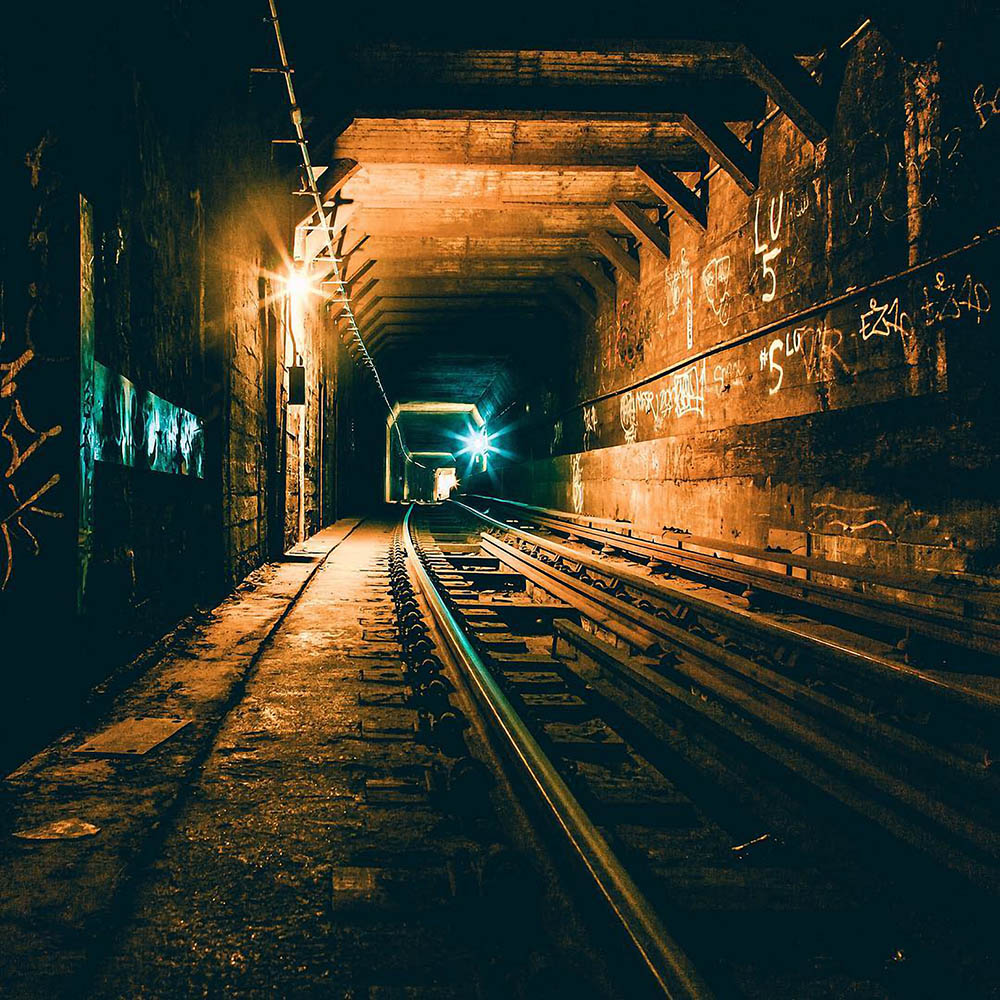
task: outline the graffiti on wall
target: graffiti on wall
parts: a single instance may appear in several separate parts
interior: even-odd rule
[[[732,265],[730,255],[714,257],[702,270],[701,277],[703,291],[707,304],[722,326],[728,325],[732,314],[733,299],[731,289]]]
[[[596,405],[584,406],[582,415],[583,421],[583,442],[584,450],[588,450],[598,438],[599,434],[599,425],[597,409]]]
[[[973,89],[972,102],[975,116],[980,129],[985,128],[994,116],[1000,115],[1000,87],[995,88],[990,94],[984,83],[980,83]]]
[[[615,319],[615,329],[609,345],[609,351],[605,358],[604,366],[607,371],[621,368],[632,370],[643,360],[646,344],[650,338],[653,324],[647,312],[640,313],[639,305],[635,296],[621,298],[617,305]]]
[[[80,341],[79,350],[80,372],[80,405],[79,482],[77,528],[77,610],[82,612],[92,548],[94,497],[94,456],[96,441],[94,414],[94,351],[95,329],[93,211],[88,201],[80,196]]]
[[[197,416],[149,391],[141,389],[124,376],[109,369],[95,359],[94,256],[93,209],[82,195],[80,201],[80,409],[77,606],[82,611],[92,550],[95,463],[99,461],[128,467],[200,478],[204,477],[204,423]]]
[[[579,514],[583,512],[584,506],[584,481],[581,466],[581,458],[579,454],[573,454],[571,461],[571,501],[573,511]]]
[[[796,327],[773,339],[759,351],[759,371],[766,374],[767,394],[772,397],[781,390],[785,383],[786,368],[791,364],[800,364],[807,383],[825,383],[842,376],[851,377],[855,371],[844,359],[841,352],[844,336],[841,330],[831,325],[826,317],[814,324]]]
[[[7,454],[7,460],[2,470],[3,482],[0,497],[0,590],[6,589],[14,574],[15,553],[20,542],[26,543],[33,555],[39,554],[41,546],[33,528],[36,518],[63,518],[63,512],[54,511],[43,505],[44,497],[60,482],[60,475],[54,472],[43,483],[31,485],[24,483],[24,473],[30,473],[32,464],[47,441],[63,432],[59,424],[46,429],[38,429],[28,420],[18,389],[18,375],[32,363],[34,352],[29,348],[9,359],[4,359],[5,332],[0,329],[0,412],[3,416],[0,432]]]
[[[902,221],[911,207],[907,205],[907,197],[922,208],[936,207],[953,194],[957,175],[964,161],[963,141],[965,134],[961,126],[954,126],[939,136],[929,138],[914,152],[900,154],[891,150],[889,142],[880,133],[870,130],[853,143],[849,149],[846,176],[846,218],[848,225],[858,228],[864,236],[870,234],[876,222],[894,223]]]
[[[706,361],[703,359],[666,376],[667,384],[657,389],[630,390],[619,396],[619,419],[626,443],[632,443],[639,439],[640,417],[647,416],[651,418],[653,432],[659,432],[665,427],[669,418],[679,418],[691,415],[705,417],[706,371]]]
[[[640,442],[693,430],[696,425],[708,429],[725,424],[752,422],[946,390],[946,330],[951,327],[973,331],[989,322],[992,305],[987,273],[992,273],[991,264],[966,262],[926,269],[888,281],[797,322],[761,330],[761,334],[680,363],[643,384],[581,405],[581,417],[565,428],[563,446],[567,452]],[[903,378],[884,377],[895,368]]]
[[[638,425],[635,393],[630,391],[622,394],[619,401],[619,417],[626,444],[636,442],[638,433]]]
[[[783,190],[775,197],[771,197],[768,204],[765,224],[763,230],[760,221],[762,198],[758,198],[755,203],[753,231],[754,241],[754,255],[760,258],[760,265],[764,283],[764,289],[761,294],[761,301],[765,303],[773,301],[777,293],[778,279],[775,261],[782,251],[780,239],[785,207]]]
[[[812,504],[813,521],[810,526],[813,531],[828,533],[838,533],[868,537],[892,538],[895,533],[888,523],[880,516],[876,504],[862,504],[848,505],[817,501]]]
[[[94,402],[93,419],[95,430],[93,457],[97,460],[141,469],[203,478],[204,427],[201,420],[193,414],[147,390],[138,389],[130,380],[95,361],[94,370]]]
[[[729,392],[734,386],[741,386],[746,382],[751,380],[753,376],[741,358],[736,358],[713,365],[713,384],[717,395],[721,397],[725,393]]]
[[[678,266],[666,269],[665,278],[667,294],[667,317],[672,318],[683,307],[686,346],[690,349],[693,345],[693,321],[694,293],[693,274],[686,253],[686,249],[682,247]]]
[[[748,219],[747,261],[748,287],[741,300],[741,312],[751,312],[763,304],[771,303],[790,290],[789,275],[795,267],[799,251],[810,247],[814,234],[809,231],[820,194],[818,183],[814,180],[810,183],[789,186],[771,195],[762,194],[754,200]]]
[[[972,316],[977,325],[981,323],[984,315],[991,310],[991,300],[989,291],[983,282],[974,279],[971,274],[966,274],[960,285],[957,280],[949,282],[944,271],[938,271],[930,285],[923,285],[921,311],[925,326],[948,321],[957,321],[966,316]]]

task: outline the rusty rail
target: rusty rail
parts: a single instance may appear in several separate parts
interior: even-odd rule
[[[404,542],[415,576],[452,653],[469,678],[472,688],[515,757],[536,789],[643,958],[651,974],[667,997],[707,1000],[713,995],[683,950],[666,930],[656,913],[556,769],[487,668],[442,597],[420,557],[410,527],[412,504],[403,519]]]
[[[627,586],[659,599],[681,601],[699,613],[736,628],[770,635],[776,642],[791,641],[841,666],[861,669],[883,679],[895,680],[939,696],[952,705],[973,713],[1000,718],[1000,697],[935,675],[916,667],[813,635],[790,624],[765,621],[651,580],[623,567],[610,566],[585,553],[500,521],[472,507],[453,501],[459,506],[495,527],[514,535],[559,557],[620,580]]]
[[[783,598],[899,630],[900,634],[914,633],[954,646],[993,656],[1000,655],[1000,623],[956,614],[948,611],[828,585],[701,552],[560,518],[556,513],[499,498],[480,498],[524,511],[523,518],[536,524],[646,561],[675,566],[684,571],[765,591]],[[816,572],[858,580],[863,570],[843,566],[838,573],[836,564],[799,557],[791,561],[785,553],[739,552],[760,560],[789,565],[799,565]],[[726,543],[681,535],[683,542],[726,550]],[[511,531],[520,530],[504,522],[496,521],[474,507],[462,504],[466,509]],[[868,579],[881,586],[903,589],[901,581]],[[968,593],[949,592],[941,595],[964,601],[973,599]],[[932,589],[914,585],[913,592],[936,593]],[[995,596],[986,592],[981,599],[988,601]]]
[[[977,783],[987,780],[987,773],[917,738],[898,733],[848,706],[835,705],[830,699],[737,653],[579,580],[562,569],[485,533],[481,541],[483,549],[548,592],[555,594],[628,644],[628,631],[638,631],[643,637],[642,653],[649,635],[658,638],[661,651],[680,650],[683,654],[672,670],[748,720],[757,720],[760,730],[736,724],[732,733],[856,813],[977,884],[995,886],[1000,878],[996,861],[1000,840],[992,829],[872,759],[857,741],[876,734],[889,754],[921,760],[940,772]],[[581,553],[506,525],[470,508],[464,508],[494,526],[516,534],[556,556],[579,563]],[[642,685],[662,696],[678,685],[647,670]],[[599,571],[616,576],[616,571],[604,565]],[[726,711],[723,726],[732,725]],[[910,813],[922,818],[916,823]]]

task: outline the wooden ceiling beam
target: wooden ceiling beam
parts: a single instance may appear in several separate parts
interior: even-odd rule
[[[631,167],[538,169],[531,167],[501,169],[487,165],[466,165],[370,163],[364,172],[351,182],[345,190],[363,207],[363,211],[401,209],[439,212],[507,209],[531,211],[546,203],[578,211],[603,207],[614,200],[641,200],[648,192]]]
[[[461,325],[466,329],[472,324],[471,332],[475,333],[478,324],[492,322],[520,322],[533,320],[552,312],[540,307],[529,310],[494,309],[488,310],[455,310],[444,312],[439,310],[385,313],[379,312],[370,328],[403,329],[434,329],[444,327]]]
[[[639,206],[630,202],[617,202],[612,205],[612,210],[619,219],[636,237],[644,246],[659,253],[665,261],[669,261],[670,251],[669,234],[649,219],[644,210]]]
[[[564,291],[578,308],[588,314],[591,318],[595,318],[597,314],[597,307],[594,298],[581,286],[580,281],[564,274],[558,274],[555,279],[556,284]]]
[[[512,353],[510,320],[497,324],[477,327],[475,342],[471,342],[467,326],[446,325],[382,325],[365,341],[370,352],[382,351],[389,343],[403,343],[411,345],[419,341],[439,350],[445,346],[473,357],[480,356],[486,353],[508,356]],[[554,313],[522,322],[522,331],[540,331],[550,324]]]
[[[369,322],[363,324],[359,324],[359,329],[366,342],[369,342],[374,334],[383,327],[384,323],[380,312],[375,312],[370,318]]]
[[[339,233],[347,226],[353,213],[351,206],[341,203],[338,197],[341,189],[362,167],[355,159],[346,157],[335,160],[322,171],[316,182],[322,197],[324,208],[333,208],[331,226]],[[310,261],[318,258],[327,244],[327,231],[320,225],[317,211],[313,208],[299,223],[296,229],[295,258]]]
[[[522,254],[516,256],[468,257],[450,257],[431,254],[422,258],[412,254],[391,258],[381,255],[378,273],[381,280],[402,279],[406,280],[444,278],[455,280],[523,280],[527,277],[542,279],[565,271],[566,259],[572,254],[568,252],[561,256],[527,257]]]
[[[318,219],[314,213],[298,225],[295,230],[294,259],[307,262],[329,259],[328,229],[318,224]],[[355,208],[352,204],[341,210],[331,222],[334,242],[338,240],[340,233],[351,221]]]
[[[371,335],[366,337],[366,346],[370,353],[374,354],[378,352],[383,341],[384,335],[384,327],[380,326],[373,331]]]
[[[709,25],[718,29],[718,12],[712,8],[710,18],[696,23],[698,34],[685,38],[648,41],[630,35],[621,39],[580,35],[561,28],[558,37],[534,37],[530,47],[513,41],[483,45],[468,37],[434,45],[378,40],[359,42],[340,49],[337,66],[340,71],[367,69],[369,76],[388,86],[406,82],[434,80],[453,87],[467,83],[510,86],[563,85],[585,79],[620,85],[661,83],[671,85],[701,78],[717,81],[731,78],[739,69],[731,43],[717,38],[718,32],[707,32]],[[345,72],[345,85],[353,79]],[[692,16],[686,18],[690,27]]]
[[[611,235],[604,231],[595,231],[590,234],[590,241],[599,252],[619,271],[626,273],[635,281],[639,281],[640,269],[639,261]]]
[[[700,233],[707,232],[707,206],[703,196],[691,189],[674,173],[656,164],[637,164],[636,174],[662,202],[670,207],[680,219]]]
[[[350,294],[351,305],[355,309],[361,301],[379,284],[379,278],[372,278],[367,282],[357,291]]]
[[[341,250],[340,255],[342,264],[346,267],[347,263],[353,255],[357,252],[367,243],[371,235],[366,233],[362,236],[346,251]],[[341,234],[341,243],[343,243],[349,227],[345,226]]]
[[[376,309],[362,319],[355,318],[355,322],[362,333],[369,333],[376,329],[383,321],[381,309]]]
[[[377,259],[369,259],[358,267],[351,276],[345,278],[345,285],[350,289],[357,281],[371,270],[377,263]]]
[[[490,295],[476,294],[455,294],[448,296],[382,296],[383,311],[388,314],[400,311],[412,312],[416,311],[435,310],[512,308],[518,306],[529,308],[545,298],[541,292],[528,295],[521,293],[514,294],[495,293]]]
[[[391,341],[412,343],[416,341],[432,342],[438,345],[447,341],[452,348],[472,358],[481,353],[493,353],[510,355],[524,349],[525,342],[531,338],[523,335],[516,344],[512,341],[509,320],[501,324],[494,324],[477,329],[474,344],[470,339],[467,325],[438,325],[434,326],[384,327],[380,329],[378,338],[374,343],[376,347]],[[527,321],[522,324],[521,331],[540,331],[551,325],[556,311]]]
[[[394,85],[392,81],[375,81],[369,70],[365,75],[364,87],[338,94],[338,101],[351,108],[356,120],[365,118],[548,121],[586,120],[668,122],[677,121],[691,108],[713,107],[729,121],[755,120],[764,104],[760,90],[735,66],[736,72],[711,79],[690,74],[684,79],[610,82],[607,75],[599,82],[532,83],[505,85],[487,74],[481,83],[444,82],[433,68],[434,80],[410,77]]]
[[[536,295],[545,291],[548,283],[544,275],[531,274],[521,277],[486,276],[474,277],[427,275],[416,277],[400,277],[380,278],[383,296],[388,296],[418,298],[425,297],[509,295]]]
[[[797,60],[791,52],[778,51],[769,46],[755,44],[738,46],[739,59],[747,77],[759,86],[787,116],[810,142],[816,144],[827,138],[830,132],[832,113],[831,103],[824,89]]]
[[[472,208],[450,205],[385,208],[360,208],[358,217],[364,229],[372,235],[376,253],[382,239],[457,239],[469,236],[479,241],[495,238],[553,238],[582,236],[593,229],[615,224],[608,216],[607,201],[590,205],[564,205],[539,198],[534,204],[506,205]]]
[[[478,309],[468,310],[453,309],[449,310],[406,311],[400,310],[380,314],[380,322],[386,326],[396,328],[416,326],[425,327],[433,327],[442,323],[463,322],[475,324],[483,319],[487,311]],[[536,313],[527,310],[509,314],[511,319],[524,318]],[[489,310],[490,314],[496,315],[496,310]]]
[[[361,164],[352,158],[344,158],[333,161],[315,180],[324,202],[328,201],[341,191],[343,187],[361,168]]]
[[[367,305],[355,313],[355,320],[359,323],[368,316],[381,300],[381,296],[375,296]]]
[[[453,236],[381,236],[373,240],[369,252],[383,262],[411,259],[426,262],[449,259],[457,260],[462,259],[486,261],[533,260],[564,258],[589,251],[588,228],[579,233],[534,235],[526,234],[481,237],[476,232]],[[609,215],[604,217],[613,222]]]
[[[483,167],[498,171],[602,171],[631,169],[638,159],[665,163],[670,169],[700,171],[708,165],[705,152],[680,122],[589,122],[583,130],[578,122],[474,121],[452,120],[423,121],[385,118],[357,120],[335,141],[336,154],[356,157],[367,164],[450,167]]]
[[[615,281],[607,275],[600,263],[588,257],[578,257],[571,260],[570,265],[576,272],[594,291],[595,295],[601,295],[614,300],[616,289]]]
[[[759,156],[749,149],[721,119],[687,115],[685,124],[691,134],[703,147],[706,151],[748,196],[752,196],[757,189],[759,169]]]

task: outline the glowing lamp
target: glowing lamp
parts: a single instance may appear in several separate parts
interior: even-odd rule
[[[472,453],[473,457],[473,461],[481,460],[483,470],[487,468],[488,455],[492,449],[489,433],[484,426],[464,438],[466,446],[464,450]]]
[[[294,299],[301,302],[305,299],[312,290],[311,283],[306,273],[302,271],[294,270],[289,273],[286,279],[286,287],[289,295]]]

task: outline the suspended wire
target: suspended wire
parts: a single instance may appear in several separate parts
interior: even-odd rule
[[[387,409],[401,449],[405,459],[422,468],[427,468],[415,460],[405,445],[398,422],[374,361],[368,350],[349,303],[347,288],[340,271],[340,263],[334,243],[333,216],[328,215],[317,182],[304,131],[302,110],[298,104],[293,83],[293,70],[289,62],[280,24],[275,0],[268,0],[280,61],[280,71],[284,78],[290,105],[290,117],[296,133],[295,141],[300,150],[305,174],[305,183],[314,203],[320,222],[319,228],[324,232],[329,251],[333,277],[331,284],[335,285],[342,295],[343,315],[347,320],[351,334],[360,348],[364,364],[369,368]]]

